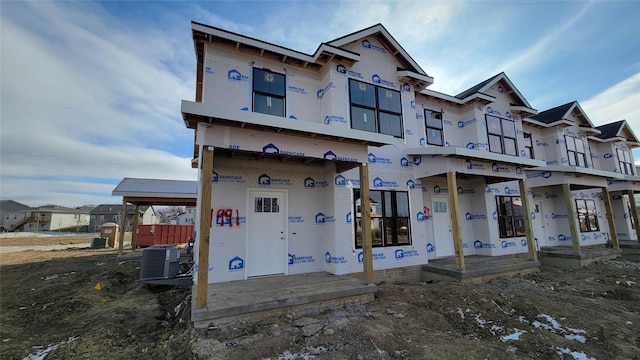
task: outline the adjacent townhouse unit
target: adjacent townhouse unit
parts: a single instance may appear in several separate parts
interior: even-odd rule
[[[0,203],[0,217],[2,220],[0,224],[0,231],[5,232],[10,232],[15,231],[21,229],[27,220],[29,213],[26,211],[32,208],[16,201],[10,200],[2,200]]]
[[[196,220],[198,233],[196,282],[216,283],[267,275],[327,272],[338,275],[392,271],[399,269],[419,269],[433,259],[455,257],[457,269],[465,270],[465,255],[497,256],[512,255],[536,259],[537,247],[561,245],[585,235],[584,244],[606,243],[613,227],[599,217],[606,212],[607,181],[620,181],[621,200],[638,190],[630,150],[638,142],[627,125],[613,135],[594,127],[576,102],[562,110],[537,113],[504,72],[494,76],[454,96],[427,89],[434,81],[380,24],[321,44],[313,54],[306,54],[204,24],[191,23],[197,63],[195,101],[182,101],[182,113],[186,126],[195,131],[193,167],[198,168],[199,178]],[[593,153],[604,167],[605,154],[613,154],[628,173],[594,168]],[[538,222],[551,216],[555,221],[542,232]],[[585,150],[591,142],[599,146],[597,153]],[[575,224],[565,221],[575,213]],[[595,231],[593,216],[600,220]]]
[[[108,223],[112,223],[121,224],[120,219],[123,204],[100,204],[90,211],[90,217],[89,232],[100,232],[101,225]],[[138,224],[156,224],[160,222],[160,217],[152,206],[138,206]],[[134,221],[135,205],[127,205],[126,214],[126,218],[124,223],[125,231],[131,231]]]
[[[43,231],[68,231],[75,232],[86,231],[89,224],[89,214],[85,211],[76,208],[72,208],[56,205],[45,205],[38,207],[24,210],[26,214],[24,223],[22,226],[22,231],[36,232]]]

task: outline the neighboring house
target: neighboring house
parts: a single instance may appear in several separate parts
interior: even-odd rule
[[[169,223],[175,225],[191,225],[195,224],[196,212],[196,207],[185,207],[184,212],[171,216]]]
[[[197,214],[211,206],[209,261],[208,282],[221,282],[274,274],[295,274],[322,271],[340,275],[363,272],[362,192],[369,192],[373,249],[372,258],[374,270],[419,268],[431,259],[454,256],[464,269],[464,255],[497,256],[519,254],[534,257],[536,237],[547,246],[565,245],[558,235],[578,237],[587,233],[574,230],[585,224],[592,231],[592,199],[597,199],[596,212],[605,209],[598,195],[606,192],[608,180],[624,181],[621,191],[639,192],[635,174],[623,175],[610,169],[593,169],[583,139],[621,150],[616,167],[634,163],[628,148],[638,145],[627,126],[612,137],[596,138],[605,132],[594,127],[576,102],[560,110],[538,113],[503,72],[454,96],[426,89],[434,81],[380,24],[325,43],[309,55],[207,25],[191,23],[197,64],[195,101],[182,101],[182,113],[187,127],[195,130],[194,166],[199,169],[199,195],[212,186],[210,198],[198,199]],[[604,219],[584,245],[602,243],[610,228]],[[543,236],[536,221],[555,215]],[[576,227],[570,231],[567,219],[575,212]],[[576,211],[566,211],[569,198]]]
[[[86,231],[89,224],[89,214],[85,211],[74,208],[69,208],[57,205],[46,205],[35,208],[24,210],[26,216],[25,221],[21,230],[30,232],[41,231],[68,231],[75,232]]]
[[[15,201],[11,200],[0,200],[0,218],[2,219],[0,224],[1,228],[0,231],[4,232],[9,231],[15,231],[21,228],[24,224],[29,214],[25,211],[31,209],[31,207]]]
[[[94,208],[90,213],[91,216],[89,228],[90,232],[99,232],[102,225],[106,223],[113,223],[120,224],[120,220],[122,209],[122,204],[101,204]],[[160,222],[160,218],[152,206],[138,206],[138,224],[150,225],[151,224],[156,224]],[[125,224],[125,231],[131,231],[133,224],[135,209],[135,205],[127,205]]]

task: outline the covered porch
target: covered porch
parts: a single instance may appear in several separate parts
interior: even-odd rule
[[[540,261],[523,256],[505,255],[507,256],[490,256],[472,255],[464,257],[465,269],[459,269],[456,263],[456,258],[452,257],[432,260],[427,264],[422,266],[423,272],[422,277],[423,281],[436,280],[440,280],[459,281],[477,283],[485,281],[492,278],[507,276],[513,276],[517,274],[526,274],[538,272],[541,264]]]

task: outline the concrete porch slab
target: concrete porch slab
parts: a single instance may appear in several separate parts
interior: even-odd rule
[[[624,254],[640,254],[640,242],[635,240],[621,240],[623,241],[619,241],[621,250]]]
[[[540,262],[511,256],[502,256],[496,257],[472,255],[465,257],[465,270],[461,271],[457,269],[455,257],[443,258],[434,260],[430,260],[428,264],[422,266],[423,272],[423,281],[428,280],[453,280],[469,282],[482,282],[492,278],[504,276],[512,276],[518,274],[522,274],[533,273],[539,271]]]
[[[572,247],[565,246],[551,247],[542,247],[539,253],[542,266],[551,266],[572,269],[578,269],[583,268],[594,262],[604,260],[610,260],[620,257],[623,252],[619,249],[613,248],[602,245],[596,245],[592,246],[584,246],[580,248],[581,254],[575,253]]]
[[[208,288],[207,307],[203,309],[195,309],[195,296],[192,300],[192,320],[196,328],[206,328],[212,325],[220,325],[234,321],[249,318],[254,320],[271,315],[303,310],[316,307],[337,306],[355,302],[367,302],[372,300],[377,289],[376,285],[370,285],[349,276],[338,276],[323,272],[296,275],[261,277],[238,281],[209,284]]]

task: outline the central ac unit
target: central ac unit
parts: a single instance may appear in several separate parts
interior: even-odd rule
[[[180,250],[174,246],[151,246],[143,250],[140,268],[140,280],[168,279],[174,277],[178,274],[180,266],[179,262],[180,258]]]

